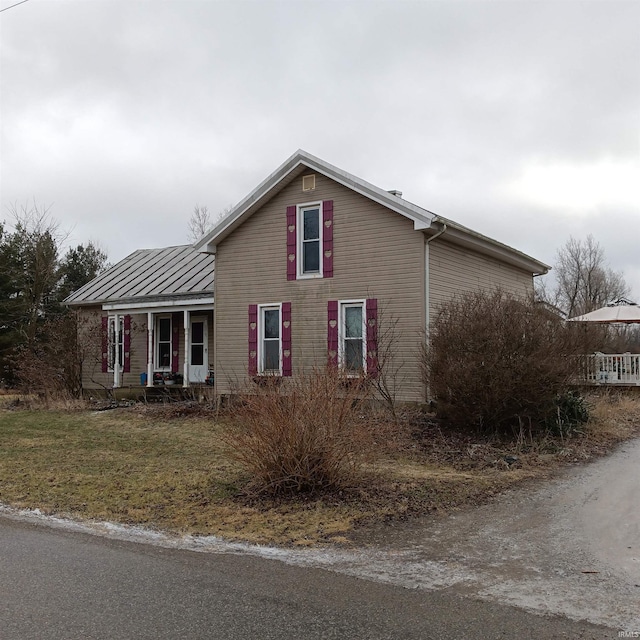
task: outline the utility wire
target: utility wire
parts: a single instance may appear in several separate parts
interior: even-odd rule
[[[29,0],[20,0],[22,1],[15,4],[0,10],[0,12],[3,12],[14,7],[15,7],[28,1]]]

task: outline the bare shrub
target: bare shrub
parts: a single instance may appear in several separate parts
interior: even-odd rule
[[[565,394],[579,370],[581,354],[590,352],[592,348],[589,331],[582,327],[565,322],[542,305],[514,297],[498,290],[464,295],[443,306],[433,324],[423,358],[424,369],[430,392],[436,400],[438,415],[459,426],[470,426],[485,432],[531,431],[547,427],[557,413],[558,398]]]
[[[343,378],[336,370],[328,369],[303,373],[291,379],[265,377],[256,385],[235,398],[232,422],[224,437],[233,458],[244,466],[253,476],[253,489],[258,493],[281,495],[317,492],[345,487],[354,481],[361,466],[373,450],[374,436],[363,413],[369,396],[369,385],[362,379]]]
[[[21,390],[27,394],[37,393],[47,404],[53,400],[67,400],[80,397],[82,389],[82,348],[78,338],[78,321],[76,313],[70,312],[66,314],[45,320],[39,327],[31,343],[23,345],[17,349],[14,361],[15,372]]]

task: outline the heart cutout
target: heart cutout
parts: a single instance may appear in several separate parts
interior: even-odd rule
[[[285,328],[289,328],[290,324],[290,321],[284,321],[283,323],[283,327]]]
[[[290,225],[288,226],[288,230],[291,234],[292,233],[295,231],[295,225]]]
[[[257,326],[258,325],[254,322],[251,322],[250,324],[250,328],[251,330],[255,330]]]
[[[329,321],[329,325],[331,328],[335,328],[337,325],[337,321],[332,319],[332,320]]]
[[[290,262],[294,262],[295,260],[295,254],[290,254],[289,253],[288,258]]]

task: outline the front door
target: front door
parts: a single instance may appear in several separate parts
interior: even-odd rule
[[[208,344],[207,321],[206,317],[198,317],[196,316],[191,318],[190,331],[190,341],[191,339],[189,358],[189,383],[204,383],[208,372]]]

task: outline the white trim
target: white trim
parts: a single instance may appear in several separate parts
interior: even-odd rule
[[[214,302],[214,297],[197,299],[186,299],[171,301],[167,301],[143,303],[139,302],[123,303],[104,303],[101,308],[106,311],[114,310],[126,310],[130,313],[146,313],[150,310],[157,309],[170,308],[175,311],[192,310],[196,310],[203,306],[213,306]]]
[[[345,329],[344,314],[344,309],[351,307],[355,307],[359,306],[362,310],[362,372],[367,373],[367,358],[366,356],[368,347],[367,343],[366,320],[366,299],[350,299],[348,300],[338,300],[338,364],[340,368],[344,370],[345,359],[344,352]],[[357,375],[357,372],[346,372],[350,375]]]
[[[323,244],[324,214],[324,208],[322,200],[303,204],[296,205],[296,250],[298,258],[296,261],[297,265],[297,279],[304,279],[323,278],[323,262],[324,248]],[[319,269],[317,272],[311,272],[305,273],[303,269],[304,251],[303,253],[304,238],[304,211],[318,209],[318,235],[319,249],[318,253]]]
[[[183,372],[183,387],[189,387],[189,372],[189,364],[191,356],[190,351],[191,353],[191,321],[190,312],[185,309],[183,313],[184,349]]]
[[[147,380],[146,387],[153,387],[153,370],[154,348],[153,344],[154,328],[154,315],[150,310],[147,314]]]
[[[282,302],[277,303],[265,304],[257,305],[258,314],[257,339],[257,375],[282,375]],[[263,335],[264,333],[264,322],[263,311],[268,310],[274,310],[278,308],[279,316],[279,368],[277,373],[270,370],[265,372],[264,365]]]
[[[210,370],[209,361],[209,327],[207,315],[190,314],[189,319],[189,341],[185,343],[189,345],[188,349],[185,349],[186,356],[185,363],[185,368],[191,377],[191,367],[203,366],[205,372],[203,380],[195,382],[204,383],[208,372]],[[194,365],[192,361],[193,333],[193,324],[200,321],[203,325],[203,342],[198,344],[202,344],[203,350],[202,356],[203,360],[202,365]],[[189,382],[191,385],[191,380],[189,376]]]
[[[173,357],[173,353],[174,348],[173,341],[173,318],[171,314],[156,314],[154,322],[155,341],[154,348],[154,372],[162,372],[171,371],[171,365]],[[169,319],[170,323],[170,330],[169,344],[170,348],[169,353],[169,362],[168,366],[162,366],[160,362],[160,353],[159,348],[161,343],[160,340],[160,331],[159,324],[161,319]]]

